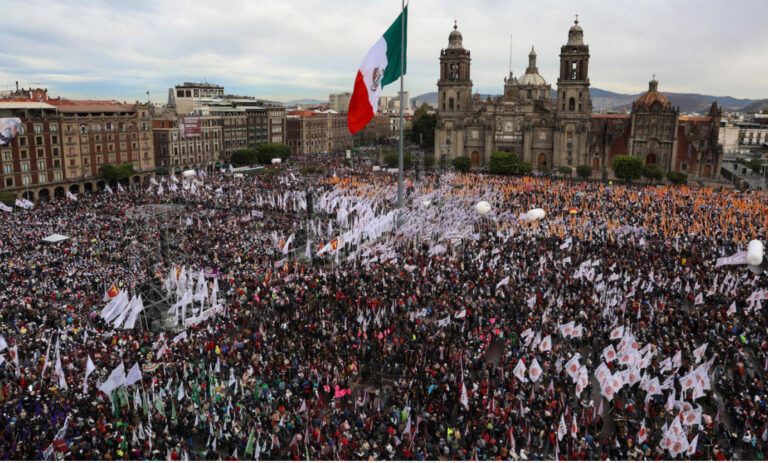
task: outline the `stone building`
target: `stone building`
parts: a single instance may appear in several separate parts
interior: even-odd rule
[[[199,115],[191,116],[199,119],[200,135],[187,137],[179,128],[179,114],[171,107],[165,107],[157,110],[153,117],[153,142],[157,166],[161,172],[178,172],[192,168],[211,170],[215,167],[215,163],[221,159],[223,142],[221,117],[215,115]]]
[[[565,166],[591,165],[597,176],[604,170],[611,175],[611,161],[616,154],[628,154],[642,157],[646,163],[659,165],[664,172],[683,171],[694,177],[713,178],[719,174],[723,151],[718,142],[718,130],[722,112],[714,102],[707,116],[697,117],[682,116],[658,90],[658,82],[652,79],[648,91],[633,104],[631,114],[621,115],[593,114],[589,88],[589,46],[584,43],[583,31],[577,20],[569,30],[567,43],[561,47],[559,73],[555,95],[547,82],[538,72],[535,49],[530,49],[528,66],[522,76],[516,78],[512,72],[504,79],[503,95],[483,99],[472,92],[470,51],[463,47],[463,38],[456,25],[449,36],[448,47],[440,52],[440,78],[437,84],[438,92],[437,122],[435,132],[435,152],[438,159],[448,160],[461,156],[470,157],[473,168],[487,168],[492,151],[515,152],[521,160],[529,162],[535,167],[552,169]]]
[[[504,94],[495,98],[481,99],[476,93],[473,97],[470,69],[471,60],[469,51],[463,47],[463,38],[456,25],[450,34],[448,48],[441,50],[436,133],[435,138],[435,152],[439,159],[446,160],[461,156],[470,157],[473,167],[487,167],[491,153],[495,151],[515,152],[521,159],[539,167],[575,166],[585,161],[591,105],[588,73],[589,47],[583,43],[583,31],[577,21],[569,30],[567,43],[561,48],[557,98],[552,98],[551,87],[539,73],[536,62],[537,56],[533,47],[529,55],[529,64],[523,76],[515,77],[512,72],[504,80]]]
[[[310,154],[350,149],[353,145],[353,138],[347,126],[347,114],[330,111],[319,111],[303,110],[289,112],[286,117],[286,143],[291,149],[292,154]]]

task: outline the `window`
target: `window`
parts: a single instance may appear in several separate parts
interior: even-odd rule
[[[23,159],[27,159],[28,155],[28,154],[27,150],[20,150],[20,158]]]
[[[27,142],[26,137],[18,137],[19,143],[18,141],[19,146],[27,146]],[[23,125],[22,126],[23,128]]]
[[[51,143],[53,144],[57,144],[58,142],[58,136],[56,135],[52,135],[51,138]]]
[[[3,151],[3,160],[5,161],[9,161],[12,159],[11,156],[11,151]]]
[[[42,136],[37,136],[36,138],[35,136],[35,142],[37,146],[42,145],[44,144]]]
[[[572,96],[569,100],[569,111],[574,111],[575,109],[575,100]]]
[[[532,98],[532,90],[528,89],[530,90],[527,90],[527,98],[530,99]]]
[[[455,98],[451,97],[449,99],[449,110],[452,111],[454,110],[454,99]]]
[[[31,182],[31,178],[29,175],[26,175],[22,176],[22,181],[23,185],[29,185]]]
[[[62,175],[61,171],[55,171],[54,174],[54,179],[58,181],[62,180]]]
[[[36,134],[38,134],[42,133],[42,124],[35,124],[34,126],[34,130]]]
[[[54,160],[54,168],[60,168],[60,161],[58,160]]]
[[[57,124],[53,123],[51,123],[50,126],[50,131],[53,132],[57,132],[58,128]]]
[[[13,185],[13,178],[11,177],[7,177],[5,181],[6,187],[12,187]]]
[[[11,164],[8,164],[4,165],[4,173],[7,175],[9,175],[13,173],[13,167]]]
[[[47,175],[44,173],[40,173],[38,176],[38,183],[43,183],[47,182]]]
[[[46,168],[46,162],[43,160],[39,160],[38,163],[38,170],[45,170]]]
[[[83,163],[84,165],[88,165],[90,160],[89,157],[84,157],[83,159]]]
[[[44,149],[42,148],[38,148],[37,147],[36,154],[38,158],[43,157],[45,156]]]

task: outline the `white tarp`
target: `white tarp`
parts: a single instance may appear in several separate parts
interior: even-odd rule
[[[53,234],[42,239],[42,241],[50,243],[57,243],[69,239],[69,237],[67,236],[54,233],[55,234]]]

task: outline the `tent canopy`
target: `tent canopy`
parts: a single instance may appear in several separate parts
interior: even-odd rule
[[[50,243],[57,243],[69,239],[69,237],[64,235],[54,233],[42,239],[42,241]]]

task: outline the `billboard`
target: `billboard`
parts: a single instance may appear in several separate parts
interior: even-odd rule
[[[200,121],[199,117],[187,116],[179,116],[179,126],[180,132],[185,138],[189,138],[200,137]]]
[[[0,118],[0,145],[9,144],[18,133],[22,126],[20,118]]]

